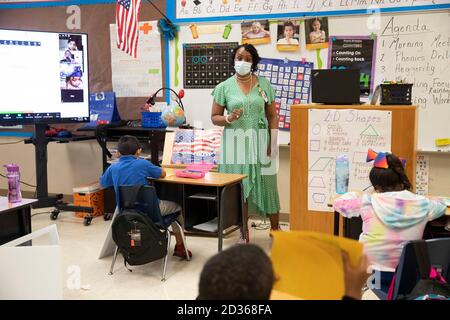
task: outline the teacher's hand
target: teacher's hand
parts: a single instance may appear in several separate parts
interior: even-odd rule
[[[243,109],[241,108],[237,109],[234,109],[231,114],[228,115],[228,121],[233,122],[239,119],[241,116],[243,112]]]

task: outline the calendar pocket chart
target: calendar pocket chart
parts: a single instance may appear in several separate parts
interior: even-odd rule
[[[234,69],[233,64],[230,60],[232,51],[238,44],[237,42],[232,42],[228,43],[214,43],[184,44],[183,46],[184,58],[184,88],[197,89],[214,88],[214,87],[234,74]]]
[[[310,100],[311,76],[311,72],[313,68],[313,63],[304,61],[298,61],[275,59],[262,58],[258,66],[258,75],[267,78],[270,82],[275,92],[275,105],[279,120],[279,129],[284,130],[290,130],[290,123],[291,119],[290,110],[291,105],[296,104],[308,104]]]

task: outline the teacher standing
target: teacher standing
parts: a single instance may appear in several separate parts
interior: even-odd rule
[[[279,230],[279,211],[280,207],[277,181],[276,158],[278,154],[278,119],[274,102],[274,90],[267,79],[255,75],[260,58],[254,46],[249,44],[239,45],[233,52],[232,57],[236,74],[216,86],[212,94],[214,98],[211,117],[214,125],[225,127],[223,131],[221,160],[219,166],[219,172],[244,174],[248,176],[243,181],[245,202],[244,215],[245,220],[248,221],[248,212],[256,213],[263,217],[269,216],[272,230]],[[243,235],[241,230],[241,242],[243,242]],[[227,115],[223,115],[226,108]],[[247,243],[249,238],[247,229]]]

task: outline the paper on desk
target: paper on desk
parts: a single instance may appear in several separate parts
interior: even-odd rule
[[[278,278],[274,286],[276,290],[308,300],[326,300],[331,299],[340,300],[344,294],[345,289],[341,250],[348,252],[351,264],[356,266],[363,253],[363,247],[359,242],[349,239],[336,237],[331,235],[314,232],[300,231],[292,231],[288,232],[273,232],[273,243],[271,257],[275,273]]]
[[[218,230],[218,221],[217,217],[214,219],[198,225],[195,225],[194,228],[198,230],[210,232],[217,232]]]

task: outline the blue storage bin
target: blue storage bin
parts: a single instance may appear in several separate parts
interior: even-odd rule
[[[142,119],[142,127],[147,128],[165,128],[166,126],[162,120],[161,118],[162,112],[143,112],[141,113]]]

